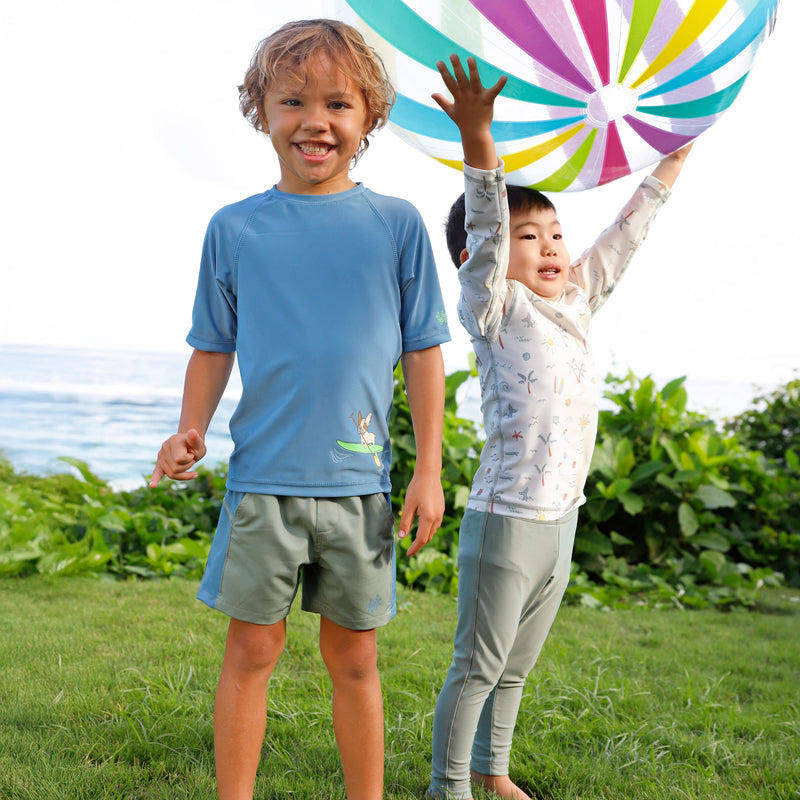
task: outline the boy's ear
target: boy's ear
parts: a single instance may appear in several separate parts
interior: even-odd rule
[[[371,117],[367,116],[363,125],[361,138],[363,139],[374,130],[376,122]]]
[[[269,127],[267,119],[262,107],[258,107],[258,115],[262,130],[265,134],[269,135]]]
[[[462,265],[468,260],[469,256],[467,249],[466,248],[461,250],[460,257],[460,262]]]

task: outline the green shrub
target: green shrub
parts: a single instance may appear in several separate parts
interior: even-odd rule
[[[730,528],[740,542],[740,549],[748,563],[770,565],[783,572],[791,585],[800,586],[800,380],[795,379],[777,388],[770,394],[755,398],[750,407],[727,423],[726,427],[750,453],[756,465],[746,486],[750,496],[736,519],[730,519]]]
[[[204,568],[224,489],[225,473],[214,474],[202,468],[197,481],[185,486],[165,485],[154,490],[142,489],[135,492],[116,492],[104,481],[93,474],[85,463],[72,458],[62,458],[80,475],[63,474],[41,477],[15,473],[7,461],[0,460],[0,575],[24,575],[36,572],[65,575],[89,572],[108,572],[122,576],[161,577],[172,575],[199,577]]]
[[[729,431],[736,434],[743,446],[759,452],[768,458],[788,466],[787,459],[794,457],[793,471],[797,471],[796,455],[800,455],[800,379],[795,379],[775,389],[772,393],[755,398],[749,408],[729,421],[726,426]]]
[[[586,488],[587,502],[581,513],[567,601],[593,605],[753,606],[760,586],[786,580],[800,586],[800,460],[797,455],[800,415],[797,380],[765,398],[756,398],[753,407],[721,428],[704,415],[688,411],[683,378],[658,388],[650,377],[640,379],[630,373],[622,378],[608,376],[606,394],[612,408],[600,412],[598,436]],[[158,488],[116,492],[79,460],[64,458],[77,473],[41,477],[16,473],[8,462],[0,459],[0,575],[104,573],[145,578],[174,576],[201,577],[225,491],[226,467],[200,468],[198,480],[186,484],[164,481]],[[440,533],[418,555],[398,558],[398,580],[410,587],[449,594],[457,593],[458,531],[482,444],[476,424],[458,415],[456,393],[475,369],[446,377],[442,479],[446,509]],[[398,368],[390,427],[393,442],[392,503],[399,514],[415,464],[413,427],[402,374]],[[399,545],[407,551],[409,538]]]
[[[585,593],[604,603],[640,593],[646,602],[672,602],[684,605],[753,605],[759,586],[781,580],[780,570],[789,564],[777,546],[768,554],[764,547],[764,516],[770,511],[762,495],[782,479],[759,454],[745,448],[734,433],[719,432],[712,420],[686,409],[687,397],[682,378],[670,382],[659,390],[651,378],[637,379],[631,372],[625,378],[608,377],[605,396],[614,406],[600,413],[598,439],[586,487],[587,505],[582,511],[574,558],[578,567],[571,593],[585,600]],[[594,585],[604,585],[603,591],[595,591]]]
[[[475,371],[464,370],[447,376],[445,387],[445,405],[443,431],[443,459],[442,482],[445,499],[445,512],[442,526],[433,541],[417,554],[400,562],[397,576],[401,582],[411,587],[453,594],[457,593],[457,556],[459,526],[468,498],[473,475],[477,469],[482,442],[474,422],[458,416],[456,396],[459,388]],[[399,366],[395,372],[395,391],[390,425],[393,453],[391,472],[393,506],[398,512],[402,510],[407,486],[413,474],[415,459],[415,450],[412,421],[402,373]],[[411,545],[411,536],[399,544],[404,551]]]

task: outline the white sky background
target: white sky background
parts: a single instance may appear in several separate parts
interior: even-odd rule
[[[208,219],[219,207],[269,188],[278,178],[277,162],[268,140],[250,128],[238,112],[236,88],[258,40],[286,20],[332,13],[332,0],[286,4],[271,0],[140,0],[135,3],[118,0],[3,0],[0,16],[0,86],[2,101],[0,164],[0,344],[34,344],[145,351],[185,351],[202,240]],[[748,82],[730,110],[699,141],[625,280],[594,322],[593,337],[600,374],[610,367],[653,375],[661,382],[685,374],[693,381],[744,381],[770,387],[791,377],[798,364],[797,299],[800,292],[800,267],[794,242],[800,218],[796,101],[800,36],[800,2],[782,0],[775,32],[763,47]],[[379,133],[353,176],[376,191],[406,197],[422,211],[433,241],[455,342],[445,347],[447,371],[465,366],[469,343],[456,318],[457,278],[444,247],[441,222],[462,184],[461,174],[420,155],[387,130]],[[640,179],[638,174],[590,192],[553,195],[571,254],[576,257],[613,218]]]

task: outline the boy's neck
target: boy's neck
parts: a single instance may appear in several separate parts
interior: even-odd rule
[[[303,190],[296,186],[286,186],[287,181],[281,180],[275,184],[275,189],[286,194],[305,196],[321,196],[339,194],[349,191],[361,184],[348,179],[347,182],[336,188],[320,187],[318,191],[313,190],[316,187],[302,187]]]

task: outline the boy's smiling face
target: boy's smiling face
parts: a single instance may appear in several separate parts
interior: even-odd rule
[[[263,128],[268,132],[280,162],[281,178],[277,186],[280,191],[296,194],[325,194],[344,191],[356,185],[349,177],[350,164],[369,128],[366,105],[362,92],[328,57],[321,55],[308,60],[300,77],[286,74],[266,92],[261,113]]]
[[[561,299],[568,281],[570,260],[555,211],[551,209],[530,209],[510,212],[510,244],[507,277],[522,283],[543,299],[552,301]]]

